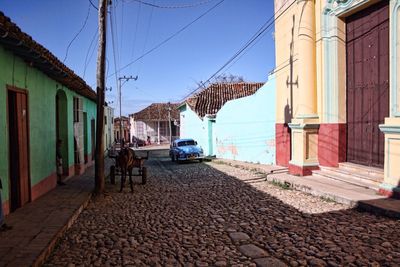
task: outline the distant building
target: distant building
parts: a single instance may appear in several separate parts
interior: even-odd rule
[[[121,121],[120,117],[114,118],[114,135],[115,141],[119,142],[122,138],[126,144],[130,142],[130,122],[128,117],[124,116],[122,116],[122,129],[120,125]],[[121,132],[121,128],[122,130],[122,135]]]
[[[211,156],[216,155],[216,134],[215,129],[216,115],[217,113],[227,101],[244,97],[254,94],[264,83],[252,83],[240,82],[238,83],[220,83],[212,84],[200,92],[186,99],[178,108],[180,112],[180,122],[181,138],[194,138],[203,149],[205,155]]]
[[[138,145],[148,143],[148,138],[152,144],[153,143],[159,144],[164,143],[169,143],[170,133],[171,128],[171,137],[172,141],[179,137],[179,111],[177,110],[178,104],[170,103],[154,103],[139,112],[130,115],[132,142],[137,142]]]
[[[106,105],[104,108],[104,126],[105,124],[104,133],[104,144],[105,150],[110,149],[110,148],[114,142],[114,109],[111,107]]]
[[[66,177],[82,173],[88,165],[93,163],[94,153],[96,106],[96,94],[83,80],[67,67],[47,49],[35,41],[1,12],[0,13],[0,154],[0,176],[3,186],[1,191],[4,213],[12,212],[48,192],[56,186],[56,144],[58,139],[62,141],[61,152],[63,163],[63,173]]]

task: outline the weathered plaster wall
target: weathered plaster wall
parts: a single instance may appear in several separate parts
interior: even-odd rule
[[[180,117],[181,127],[180,138],[192,138],[198,142],[198,145],[202,147],[205,155],[209,156],[211,152],[209,148],[208,133],[209,123],[207,118],[202,119],[187,105],[185,105],[180,108]]]
[[[68,148],[69,157],[68,164],[70,167],[73,163],[73,96],[77,96],[76,93],[61,85],[36,69],[29,66],[20,58],[14,55],[0,46],[0,151],[0,177],[3,183],[2,197],[3,201],[9,199],[9,194],[8,190],[9,184],[9,163],[8,159],[9,151],[8,142],[7,113],[7,92],[6,85],[14,86],[26,90],[28,94],[29,135],[30,145],[30,159],[29,159],[31,187],[33,187],[39,183],[44,179],[55,173],[56,131],[56,110],[55,105],[57,90],[63,90],[66,94],[68,105],[67,104]],[[96,110],[96,104],[88,99],[86,111],[91,114],[95,114]]]
[[[95,131],[97,124],[96,126],[96,121],[97,107],[96,103],[86,98],[83,98],[83,112],[86,112],[87,114],[87,138],[86,143],[87,141],[88,154],[89,152],[89,155],[94,148],[92,147],[91,134],[92,129],[91,127],[91,120],[95,120],[95,129],[93,129]],[[104,132],[105,134],[106,127],[104,128]]]
[[[229,101],[225,104],[217,114],[215,128],[217,157],[220,158],[267,164],[275,164],[275,118],[276,80],[274,76],[270,76],[267,83],[264,85],[253,95],[235,100]]]

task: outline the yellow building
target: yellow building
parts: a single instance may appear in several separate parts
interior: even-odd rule
[[[400,172],[400,86],[397,80],[400,70],[400,39],[399,26],[400,0],[275,0],[275,20],[277,99],[276,128],[277,164],[289,167],[290,173],[298,175],[308,175],[322,166],[338,167],[340,162],[350,162],[355,164],[384,169],[384,178],[380,185],[380,192],[388,195],[399,194]]]

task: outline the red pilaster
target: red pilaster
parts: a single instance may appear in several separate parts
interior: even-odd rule
[[[347,146],[346,137],[346,124],[342,123],[330,123],[328,124],[320,124],[318,139],[318,161],[321,166],[338,167],[338,163],[346,161],[346,144]]]
[[[312,175],[312,171],[314,170],[318,170],[320,168],[317,166],[299,166],[291,164],[289,164],[289,173],[293,175],[300,176],[305,176]]]
[[[379,188],[378,194],[379,193],[381,195],[391,198],[400,199],[400,188],[398,187],[396,188],[395,188],[391,190],[390,190],[383,188]]]
[[[275,129],[276,139],[276,164],[282,166],[288,167],[289,165],[291,150],[290,152],[291,146],[291,138],[290,129],[287,124],[282,123],[278,124],[277,122]]]

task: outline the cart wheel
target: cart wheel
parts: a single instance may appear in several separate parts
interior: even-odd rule
[[[142,183],[143,185],[146,184],[147,180],[147,168],[145,167],[143,167],[141,173],[142,171]]]
[[[111,184],[115,185],[116,184],[115,179],[115,167],[113,164],[110,168],[110,180]]]

